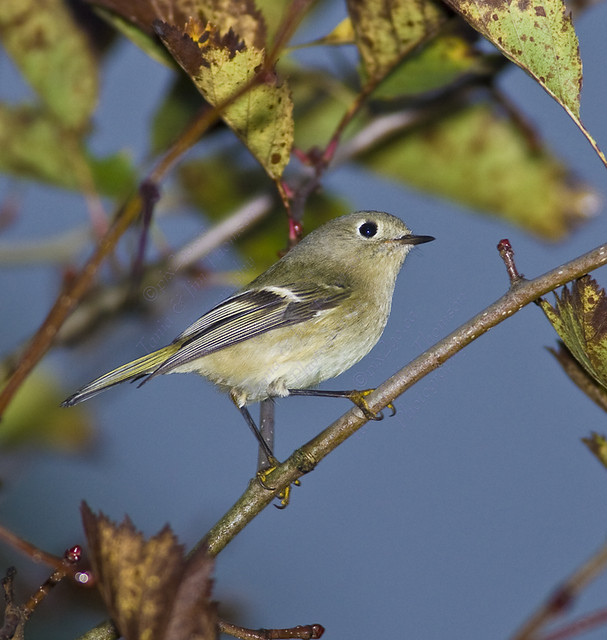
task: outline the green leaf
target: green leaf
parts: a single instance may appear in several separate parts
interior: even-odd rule
[[[101,194],[115,198],[121,198],[126,196],[136,188],[138,181],[138,174],[133,164],[131,156],[125,151],[120,151],[112,155],[98,158],[87,153],[87,158],[92,175],[97,191]]]
[[[281,83],[275,73],[268,71],[263,78],[258,78],[257,73],[265,65],[265,52],[239,39],[231,30],[223,34],[210,24],[205,26],[193,19],[188,25],[187,32],[166,23],[155,23],[158,33],[167,48],[193,81],[206,100],[214,106],[228,105],[221,110],[223,119],[245,144],[273,180],[279,179],[290,158],[293,137],[292,100],[286,83]]]
[[[199,18],[205,23],[214,25],[220,33],[227,33],[230,29],[249,47],[256,49],[264,49],[267,45],[267,35],[265,18],[261,11],[257,8],[254,0],[204,0],[199,2],[200,10]]]
[[[544,298],[540,300],[541,307],[567,348],[584,369],[600,384],[607,389],[607,300],[604,289],[600,287],[594,279],[586,275],[572,283],[571,288],[564,286],[560,297],[555,293],[555,306],[550,305]]]
[[[567,112],[587,139],[603,163],[607,168],[607,159],[580,119],[580,94],[582,82],[582,67],[577,36],[563,0],[493,0],[489,2],[473,0],[445,0],[448,4],[461,14],[471,25],[489,40],[509,58],[538,82]]]
[[[266,33],[266,42],[264,46],[271,46],[282,24],[284,16],[289,5],[283,0],[256,0],[255,4],[263,16]],[[307,18],[310,19],[310,13]]]
[[[38,447],[55,450],[66,453],[78,452],[90,445],[93,434],[86,410],[77,406],[76,411],[67,411],[59,406],[66,393],[55,381],[53,376],[44,371],[32,374],[19,389],[10,405],[4,413],[0,426],[0,447],[4,449],[20,447]]]
[[[483,54],[470,43],[469,39],[456,34],[437,37],[419,51],[409,56],[391,73],[380,84],[372,94],[372,98],[395,98],[419,95],[447,87],[463,77],[472,75],[488,76],[496,72],[502,67],[503,56]]]
[[[286,65],[289,78],[289,85],[292,91],[295,113],[295,144],[301,149],[306,150],[316,146],[323,149],[334,134],[337,126],[356,97],[355,91],[335,77],[329,76],[320,72],[297,66],[293,63]],[[367,116],[359,114],[355,116],[353,121],[348,128],[348,135]]]
[[[432,0],[347,0],[347,6],[354,30],[357,45],[360,52],[366,74],[370,79],[378,79],[392,69],[394,65],[432,34],[434,34],[447,17],[447,13],[441,4]]]
[[[97,65],[84,33],[75,21],[63,0],[1,0],[0,5],[0,37],[3,45],[37,93],[51,114],[67,129],[82,131],[88,125],[90,117],[97,104],[98,90]]]
[[[41,109],[27,106],[11,107],[0,104],[0,147],[3,151],[0,155],[0,170],[14,175],[40,180],[71,189],[80,189],[86,176],[87,168],[78,137],[62,128],[57,120]]]
[[[0,104],[0,171],[19,177],[43,181],[67,189],[81,190],[93,180],[98,190],[108,195],[123,195],[135,185],[136,176],[132,164],[124,153],[101,159],[89,157],[80,140],[80,135],[61,127],[57,120],[41,109],[28,106],[10,107]]]
[[[589,216],[594,199],[590,188],[576,181],[563,165],[546,150],[538,146],[537,140],[530,140],[527,131],[492,107],[480,104],[464,108],[391,138],[363,155],[361,159],[375,171],[400,180],[429,193],[449,198],[467,206],[493,213],[540,236],[553,240],[563,237],[574,225]]]
[[[498,0],[488,2],[473,0],[446,0],[448,4],[461,14],[469,23],[514,62],[532,76],[551,95],[574,116],[579,119],[579,104],[582,79],[582,68],[577,37],[570,17],[562,0]]]

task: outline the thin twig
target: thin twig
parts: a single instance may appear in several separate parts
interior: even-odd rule
[[[607,625],[607,609],[600,610],[583,616],[541,637],[541,640],[570,640],[573,636],[585,633],[599,626]]]
[[[81,572],[75,567],[75,563],[66,563],[66,557],[60,558],[41,549],[21,538],[0,524],[0,539],[15,549],[19,550],[27,556],[34,562],[43,563],[50,567],[56,572],[62,572],[71,577],[79,584],[85,584],[88,582],[85,576],[86,572]]]
[[[306,625],[301,625],[289,628],[273,629],[250,629],[238,626],[223,620],[219,620],[219,632],[231,635],[242,640],[315,640],[321,638],[325,630],[323,626],[318,624]]]
[[[54,588],[54,587],[66,577],[74,574],[77,565],[80,561],[82,554],[82,548],[77,545],[66,550],[59,569],[55,570],[43,584],[28,599],[20,608],[22,615],[25,620],[29,619],[35,610]],[[77,572],[77,576],[85,576],[85,580],[81,584],[93,585],[92,575],[87,572]]]
[[[170,257],[168,267],[176,272],[192,265],[225,243],[233,240],[260,220],[268,213],[272,206],[273,200],[269,193],[263,193],[249,200],[223,220],[195,238]]]
[[[509,277],[511,287],[517,286],[519,282],[524,279],[524,275],[519,273],[514,260],[514,251],[509,240],[507,239],[502,239],[497,245],[497,249],[505,265],[507,273]]]
[[[0,629],[0,640],[10,640],[15,636],[17,629],[23,622],[21,612],[19,608],[15,603],[14,598],[14,591],[13,586],[16,570],[13,566],[7,569],[6,575],[1,581],[4,594],[4,618],[3,625]]]
[[[340,165],[376,145],[417,124],[426,118],[428,108],[425,104],[423,108],[414,107],[376,117],[352,137],[340,145],[333,158],[332,167]]]
[[[607,567],[607,542],[585,563],[570,576],[527,621],[519,631],[513,636],[511,640],[533,640],[540,637],[539,633],[553,618],[567,610],[587,585],[598,577]]]
[[[223,620],[219,620],[218,626],[221,633],[229,634],[242,640],[280,640],[284,639],[315,640],[321,638],[325,630],[323,626],[319,624],[304,625],[285,629],[261,629],[255,630],[237,626]],[[88,631],[77,640],[116,640],[119,636],[119,632],[111,621],[105,621],[94,628]]]
[[[142,201],[142,228],[139,240],[139,244],[132,267],[132,274],[131,287],[134,291],[140,284],[143,276],[145,255],[148,242],[149,232],[155,207],[160,197],[160,189],[157,183],[152,182],[148,180],[144,180],[139,187],[139,191]]]
[[[74,261],[91,240],[91,230],[86,227],[80,227],[64,232],[35,239],[20,241],[13,240],[0,243],[0,265],[10,267],[25,265],[29,266],[46,263],[63,265]]]
[[[13,567],[9,568],[5,577],[2,581],[5,602],[4,623],[0,631],[0,640],[9,640],[23,637],[23,627],[40,604],[60,581],[69,575],[73,575],[76,566],[80,561],[82,553],[81,547],[77,545],[66,550],[65,554],[58,567],[27,600],[23,605],[17,606],[14,601],[13,582],[17,570]],[[87,581],[92,583],[91,576],[86,572],[82,572],[81,575],[86,575]],[[43,553],[36,549],[37,554]]]

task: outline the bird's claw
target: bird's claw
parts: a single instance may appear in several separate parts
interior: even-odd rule
[[[280,510],[285,509],[288,505],[290,500],[291,488],[291,484],[284,489],[284,490],[277,494],[276,498],[280,500],[280,504],[274,504],[275,507]],[[300,486],[301,484],[299,480],[295,480],[293,483],[294,486]]]
[[[266,481],[268,476],[279,466],[278,460],[274,459],[270,462],[272,466],[268,467],[257,472],[256,478],[259,484],[265,489],[272,492],[276,491],[276,487],[269,486]],[[289,485],[275,496],[281,503],[273,505],[277,508],[282,510],[288,506],[290,499],[291,489],[291,485]],[[301,485],[299,480],[295,480],[292,485],[299,486]]]
[[[348,396],[351,401],[360,409],[368,420],[380,421],[384,419],[384,415],[382,411],[377,412],[373,412],[370,408],[366,400],[366,396],[370,395],[376,389],[365,389],[367,390],[356,391],[352,391]],[[393,403],[389,403],[387,406],[391,411],[390,417],[396,415],[396,409]]]

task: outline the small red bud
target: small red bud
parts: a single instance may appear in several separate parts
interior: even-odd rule
[[[66,550],[64,557],[67,560],[71,563],[79,562],[82,556],[82,548],[80,545],[76,545]]]
[[[552,613],[561,613],[572,606],[574,599],[574,595],[571,590],[565,587],[563,587],[556,590],[552,595],[549,601],[548,606]]]

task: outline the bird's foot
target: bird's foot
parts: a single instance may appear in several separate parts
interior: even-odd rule
[[[370,388],[372,389],[360,390],[355,390],[348,392],[347,396],[363,413],[367,419],[377,421],[383,420],[384,416],[382,410],[376,413],[371,410],[366,400],[366,396],[370,395],[376,389]],[[396,409],[392,403],[390,403],[386,406],[391,410],[391,417],[395,415]]]
[[[274,458],[269,461],[271,466],[262,469],[257,472],[257,481],[263,488],[269,491],[276,491],[276,487],[269,486],[267,483],[268,476],[277,468],[280,463]],[[276,498],[280,501],[279,504],[275,504],[274,506],[279,509],[283,509],[287,507],[290,501],[291,485],[289,485],[280,492],[276,494]],[[301,485],[299,480],[295,480],[292,485],[299,486]]]

